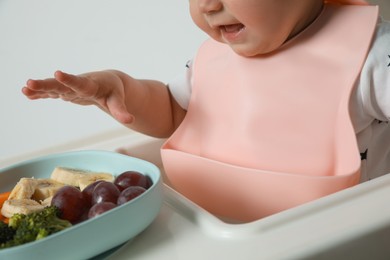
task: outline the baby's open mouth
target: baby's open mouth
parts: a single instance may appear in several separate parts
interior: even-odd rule
[[[227,25],[221,26],[221,28],[222,30],[228,33],[233,33],[241,31],[244,27],[244,25],[242,24],[229,24],[231,25]]]

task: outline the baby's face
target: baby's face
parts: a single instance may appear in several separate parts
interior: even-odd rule
[[[218,41],[228,44],[237,54],[248,57],[268,53],[280,47],[284,42],[298,33],[308,26],[318,15],[322,8],[323,0],[190,0],[190,9],[191,15],[195,23],[211,37]]]

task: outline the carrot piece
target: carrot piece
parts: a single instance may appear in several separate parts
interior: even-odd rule
[[[10,191],[6,192],[0,193],[0,209],[2,208],[3,204],[8,198],[11,192],[12,191]],[[8,218],[4,217],[1,213],[0,211],[0,221],[2,221],[8,224],[9,220]]]
[[[1,208],[3,204],[8,198],[11,192],[12,191],[8,191],[6,192],[0,193],[0,208]]]
[[[7,224],[9,223],[9,218],[5,217],[4,216],[0,214],[0,221],[1,221]]]

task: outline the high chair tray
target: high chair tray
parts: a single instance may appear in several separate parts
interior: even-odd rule
[[[205,259],[275,259],[388,259],[390,255],[388,244],[390,240],[390,209],[388,201],[390,197],[390,175],[386,175],[357,186],[254,222],[243,224],[233,224],[222,221],[191,202],[168,186],[164,184],[164,199],[162,208],[158,216],[148,228],[135,238],[120,246],[94,258],[95,259]],[[0,165],[2,167],[23,159],[39,155],[70,150],[98,149],[119,151],[154,163],[162,169],[159,149],[164,140],[155,139],[129,131],[120,129],[120,130],[93,137],[89,139],[42,150],[32,154],[1,160]]]

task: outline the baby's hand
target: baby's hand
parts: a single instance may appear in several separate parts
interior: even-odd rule
[[[23,94],[31,100],[49,98],[60,98],[63,100],[82,105],[95,105],[110,114],[120,122],[124,124],[132,123],[133,117],[127,110],[125,103],[125,92],[123,83],[119,76],[112,71],[105,71],[88,73],[80,75],[73,75],[65,73],[61,71],[56,71],[53,78],[41,80],[28,80],[25,87],[22,88]]]

